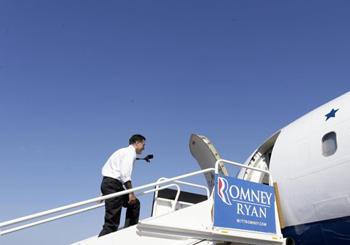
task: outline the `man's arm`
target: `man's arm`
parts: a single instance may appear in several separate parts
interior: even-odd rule
[[[129,194],[129,199],[128,204],[131,205],[135,203],[136,199],[136,198],[133,192],[132,192],[130,193]],[[131,181],[128,181],[124,183],[124,186],[128,189],[132,189],[132,186]]]

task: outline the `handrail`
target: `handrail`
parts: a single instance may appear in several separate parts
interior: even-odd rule
[[[209,172],[213,172],[216,170],[213,168],[206,169],[175,177],[166,180],[155,182],[145,185],[120,192],[107,195],[72,204],[57,208],[49,210],[35,214],[12,220],[0,223],[0,228],[16,224],[22,222],[41,217],[66,210],[75,208],[89,204],[120,196],[155,186],[164,184],[178,180],[186,178],[205,173]],[[9,233],[9,230],[3,231],[0,230],[0,236]],[[76,211],[68,214],[74,215],[80,212]],[[91,207],[83,210],[87,211],[94,208]],[[60,218],[66,217],[63,214]],[[17,227],[13,229],[18,229]],[[13,231],[15,230],[11,229],[13,233]],[[80,211],[83,212],[85,211]],[[38,221],[41,222],[43,221]],[[27,228],[29,227],[24,227]]]
[[[162,187],[158,187],[161,185],[157,185],[155,191],[156,189],[155,197],[158,197],[158,191],[161,190],[166,189],[171,186],[176,186],[178,190],[176,195],[172,204],[172,211],[175,211],[176,205],[176,204],[178,201],[181,191],[180,192],[180,187],[178,185],[174,184],[165,186]],[[157,182],[161,181],[162,178],[161,178],[157,180],[159,181]],[[166,179],[165,177],[164,179]]]
[[[257,171],[262,172],[268,175],[269,177],[269,185],[272,186],[273,186],[273,182],[271,174],[268,171],[253,167],[238,163],[230,161],[224,159],[220,159],[216,161],[215,166],[215,173],[218,174],[218,170],[219,164],[220,162],[225,163],[226,163],[243,168],[245,168]]]
[[[180,188],[179,186],[175,184],[171,184],[171,185],[164,186],[159,188],[158,186],[160,185],[157,185],[156,189],[153,189],[152,192],[156,192],[156,197],[159,190],[161,190],[166,189],[171,186],[176,186],[177,188],[177,193],[175,197],[174,202],[172,205],[172,211],[175,211],[176,205],[176,204],[178,201],[180,194],[181,190],[180,192]]]
[[[21,226],[10,229],[4,231],[0,231],[0,235],[4,235],[21,230],[39,225],[67,217],[81,213],[85,212],[102,207],[106,204],[102,203],[93,206],[74,211],[65,214],[59,215],[43,220],[35,222]],[[180,188],[178,185],[174,184],[169,184],[171,185],[164,186],[156,189],[152,189],[138,194],[135,196],[140,196],[157,191],[168,188],[172,186],[174,186],[177,188],[178,192],[177,197],[176,195],[175,201],[177,201],[180,192]],[[174,206],[173,210],[173,212],[175,208]]]
[[[173,181],[176,183],[190,186],[199,188],[207,190],[206,191],[208,199],[210,196],[209,189],[206,187],[202,185],[199,185],[195,184],[182,181]],[[158,181],[164,180],[168,178],[163,177],[161,178],[159,178]]]
[[[15,232],[21,230],[39,225],[56,220],[71,216],[77,214],[92,210],[104,206],[104,203],[100,204],[86,208],[75,211],[60,215],[54,216],[54,217],[39,221],[28,224],[10,229],[3,231],[0,230],[0,236]]]

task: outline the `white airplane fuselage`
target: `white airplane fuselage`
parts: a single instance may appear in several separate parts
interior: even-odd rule
[[[305,115],[279,131],[262,144],[247,160],[245,164],[269,170],[278,186],[284,221],[286,228],[282,230],[285,237],[293,237],[297,244],[350,244],[350,180],[349,176],[350,170],[350,91]],[[266,177],[259,173],[242,169],[237,177],[256,182],[266,182]]]

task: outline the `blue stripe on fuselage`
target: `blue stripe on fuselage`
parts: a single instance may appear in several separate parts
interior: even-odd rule
[[[283,237],[292,237],[295,241],[296,245],[341,245],[345,244],[350,245],[350,216],[341,218],[323,221],[306,224],[288,227],[282,229]]]

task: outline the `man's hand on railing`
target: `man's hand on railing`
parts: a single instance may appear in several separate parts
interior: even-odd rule
[[[99,203],[99,204],[104,202],[104,200],[101,200],[97,202]],[[99,197],[102,197],[103,196],[102,192],[100,195],[99,193]]]
[[[136,201],[136,197],[135,197],[134,193],[129,193],[129,199],[128,203],[129,205],[133,205]]]

